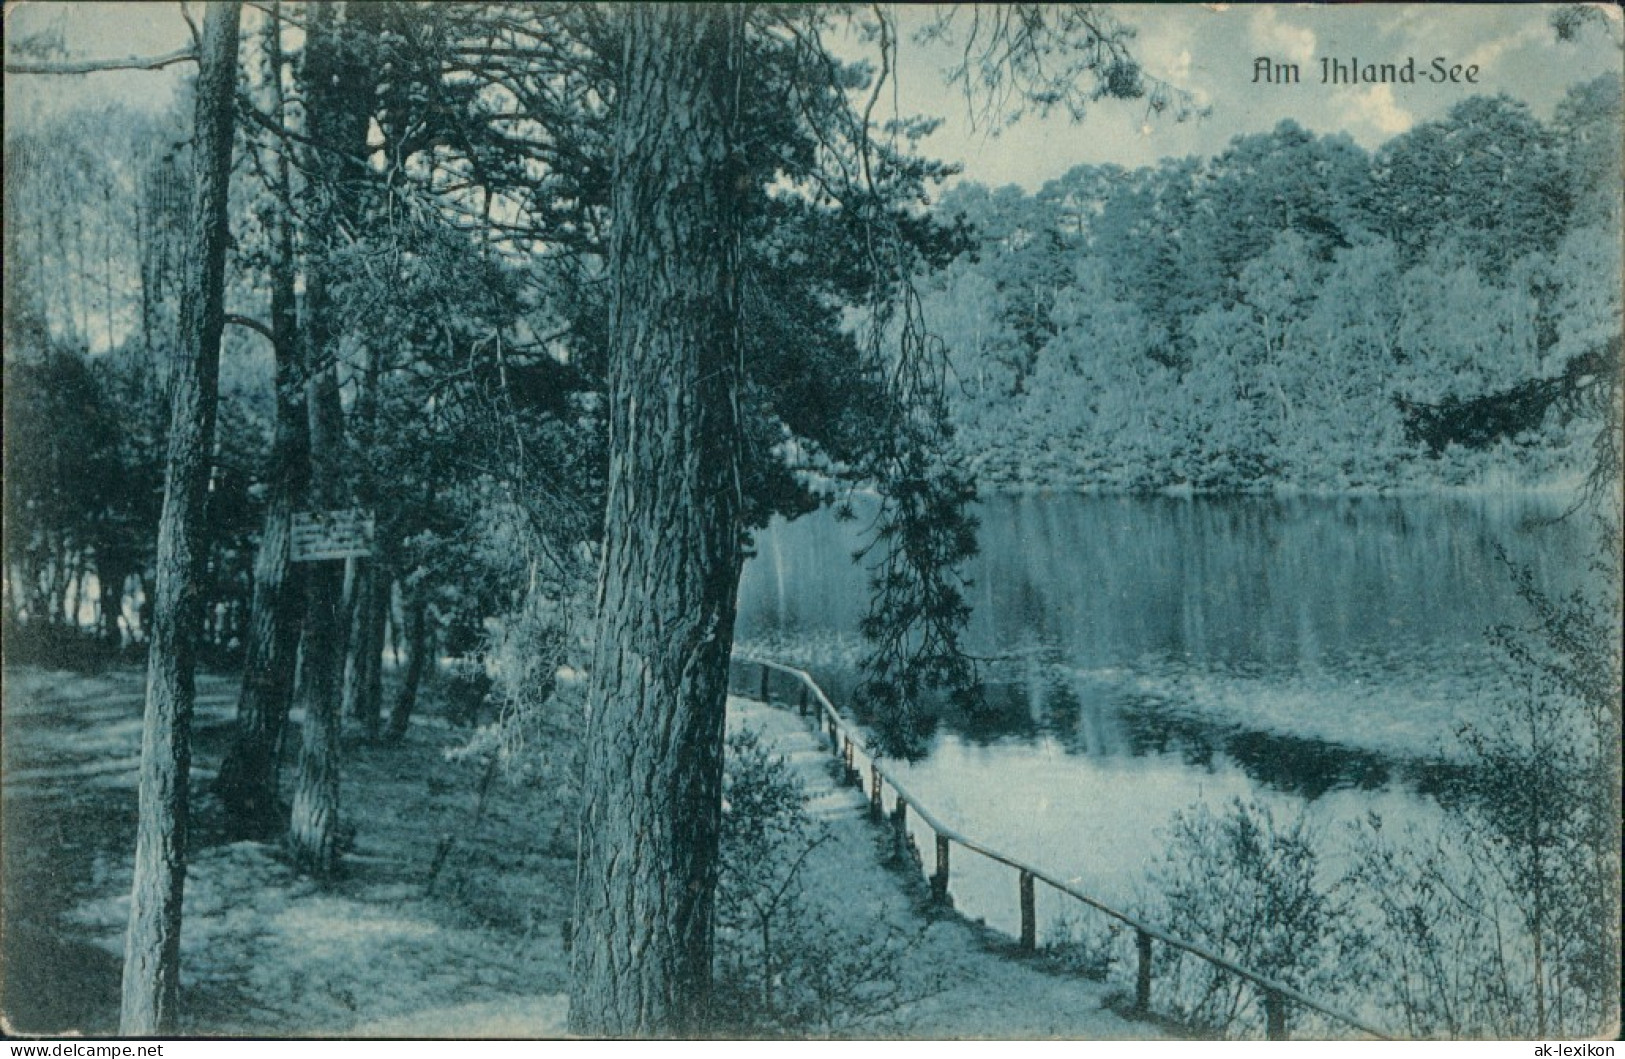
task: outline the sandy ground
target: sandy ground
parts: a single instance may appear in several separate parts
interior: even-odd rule
[[[273,844],[224,841],[207,785],[224,749],[236,698],[234,678],[201,677],[194,729],[194,820],[183,939],[183,1029],[190,1035],[553,1037],[563,1034],[569,961],[561,940],[573,881],[574,827],[554,791],[495,780],[479,798],[483,769],[475,762],[446,760],[445,752],[467,736],[432,720],[416,724],[402,747],[349,745],[342,806],[356,833],[343,879],[323,887],[294,875]],[[130,669],[85,676],[18,668],[6,673],[0,843],[5,897],[0,912],[0,1007],[10,1032],[107,1034],[116,1031],[118,982],[133,843],[142,674]],[[1112,1038],[1158,1036],[1151,1025],[1124,1020],[1107,1008],[1107,987],[1014,955],[1009,944],[958,917],[928,910],[921,881],[882,866],[880,831],[867,821],[862,795],[835,783],[820,744],[793,712],[736,699],[730,702],[730,724],[758,729],[792,763],[833,835],[808,866],[808,889],[858,931],[889,922],[916,939],[902,966],[904,1003],[874,1022],[845,1031],[855,1036]]]

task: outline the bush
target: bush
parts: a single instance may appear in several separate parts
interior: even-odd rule
[[[1174,936],[1196,943],[1248,969],[1313,996],[1327,992],[1333,982],[1347,939],[1335,927],[1346,909],[1337,889],[1321,886],[1318,855],[1301,816],[1289,826],[1279,827],[1267,807],[1237,798],[1221,816],[1202,803],[1174,815],[1161,861],[1152,871],[1155,894],[1144,914],[1152,921],[1164,923]],[[1255,986],[1198,958],[1159,945],[1155,977],[1159,1008],[1200,1032],[1223,1036],[1263,1036],[1265,1025],[1262,997]]]
[[[1378,977],[1378,992],[1390,1009],[1403,1013],[1408,1034],[1424,1037],[1578,1036],[1606,1032],[1618,1011],[1618,771],[1620,679],[1617,596],[1597,602],[1579,594],[1556,599],[1538,590],[1528,571],[1514,567],[1514,580],[1532,618],[1528,625],[1494,629],[1493,638],[1509,661],[1514,688],[1489,710],[1485,722],[1461,729],[1465,781],[1447,795],[1449,826],[1425,842],[1413,834],[1396,841],[1381,833],[1380,820],[1370,824],[1351,881],[1359,885],[1377,960],[1399,972]]]
[[[926,926],[914,935],[893,926],[878,915],[867,918],[825,909],[805,892],[803,870],[812,855],[830,839],[827,829],[807,813],[805,790],[782,756],[772,754],[755,731],[745,730],[728,737],[717,893],[717,964],[713,1008],[717,1032],[746,1036],[832,1036],[873,1027],[917,996],[905,971],[910,954]]]
[[[1411,830],[1397,839],[1383,833],[1380,819],[1374,817],[1361,831],[1361,842],[1348,881],[1358,889],[1357,927],[1370,944],[1362,962],[1370,989],[1368,996],[1387,1026],[1413,1039],[1454,1039],[1498,1036],[1514,1027],[1529,1027],[1526,992],[1511,986],[1507,971],[1515,962],[1516,916],[1507,893],[1483,858],[1482,846],[1460,830],[1423,836]]]
[[[485,668],[483,660],[477,657],[463,657],[450,660],[444,667],[441,682],[447,720],[459,727],[473,727],[478,721],[492,686],[492,681]]]
[[[1351,879],[1364,895],[1360,907],[1372,945],[1377,999],[1404,1016],[1406,1032],[1419,1038],[1590,1036],[1617,1025],[1619,976],[1619,868],[1620,624],[1618,523],[1605,516],[1596,594],[1553,596],[1538,589],[1531,571],[1509,564],[1514,583],[1528,611],[1526,624],[1494,628],[1490,636],[1508,662],[1512,688],[1460,734],[1464,780],[1442,798],[1450,812],[1446,829],[1429,837],[1384,835],[1376,818],[1368,825]]]
[[[122,661],[144,658],[146,647],[144,643],[127,650],[98,636],[94,632],[70,625],[39,622],[13,621],[8,616],[4,624],[3,638],[5,662],[9,665],[27,664],[45,668],[87,673],[95,673]]]
[[[495,623],[483,645],[485,661],[466,679],[457,679],[455,662],[444,679],[448,716],[470,719],[486,704],[494,714],[470,734],[467,744],[451,752],[452,759],[482,762],[493,754],[507,780],[547,786],[568,802],[574,801],[580,777],[580,752],[585,716],[585,658],[590,656],[591,594],[588,580],[580,576],[574,581],[532,589],[516,609]]]

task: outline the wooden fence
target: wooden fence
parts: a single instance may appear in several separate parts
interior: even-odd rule
[[[1254,986],[1262,998],[1268,1040],[1286,1040],[1288,1005],[1309,1009],[1376,1039],[1390,1039],[1388,1035],[1291,987],[1240,966],[1222,956],[1106,904],[1041,868],[1006,854],[947,825],[902,787],[808,673],[789,665],[736,655],[733,659],[735,686],[745,688],[763,703],[792,705],[816,723],[828,740],[830,752],[840,763],[846,783],[864,788],[863,762],[867,762],[867,788],[870,817],[877,822],[889,821],[897,853],[923,861],[909,831],[909,813],[913,813],[934,835],[934,857],[929,882],[934,899],[947,903],[954,846],[1016,870],[1020,917],[1019,946],[1026,951],[1036,951],[1037,937],[1035,886],[1040,881],[1055,891],[1127,926],[1135,932],[1137,961],[1134,1007],[1140,1015],[1152,1012],[1154,943],[1192,955]],[[775,674],[790,685],[790,692],[774,698]],[[885,794],[890,789],[892,808],[886,811]]]

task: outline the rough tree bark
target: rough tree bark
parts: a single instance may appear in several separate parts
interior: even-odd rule
[[[340,267],[334,257],[344,243],[341,231],[364,175],[355,159],[364,154],[371,101],[368,73],[357,54],[355,28],[349,24],[349,4],[315,4],[307,18],[302,83],[309,137],[314,145],[304,167],[310,178],[306,209],[309,231],[303,328],[310,443],[310,508],[323,511],[348,506],[343,419],[335,360],[339,335],[331,291]],[[305,604],[300,685],[295,695],[304,712],[300,755],[289,826],[289,848],[297,866],[318,878],[329,878],[338,870],[340,822],[341,700],[345,652],[344,577],[340,562],[317,562],[304,573]]]
[[[260,546],[255,562],[253,596],[234,740],[221,766],[215,786],[226,812],[227,826],[233,837],[260,839],[280,833],[284,822],[278,802],[278,756],[293,690],[300,625],[300,586],[291,557],[291,523],[295,506],[306,485],[308,428],[299,345],[292,225],[288,207],[291,184],[286,154],[279,151],[275,177],[279,186],[267,225],[274,239],[271,285],[271,328],[276,380],[276,417],[270,464],[270,488]],[[281,71],[280,17],[266,20],[270,70]],[[282,125],[284,105],[279,74],[269,78],[275,122]]]
[[[194,254],[185,282],[180,350],[174,369],[166,487],[157,542],[157,574],[143,731],[135,869],[124,962],[120,1032],[127,1036],[173,1034],[176,1025],[183,890],[185,877],[191,716],[194,702],[194,662],[202,615],[200,590],[207,552],[204,515],[216,416],[220,341],[224,322],[224,265],[229,234],[227,208],[232,145],[240,6],[235,1],[210,4],[202,29],[194,129],[195,206],[191,232]]]
[[[598,588],[597,642],[591,678],[572,956],[571,1031],[590,1036],[669,1036],[702,1033],[710,991],[725,699],[741,557],[740,480],[739,196],[735,121],[740,15],[733,7],[635,6],[625,11],[626,38],[616,126],[613,201],[609,472],[603,561]]]

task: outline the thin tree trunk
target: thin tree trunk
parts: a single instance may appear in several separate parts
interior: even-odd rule
[[[76,554],[71,561],[69,579],[64,590],[63,609],[64,621],[68,628],[78,632],[85,593],[85,579],[87,567],[83,554]]]
[[[112,223],[103,229],[104,251],[103,271],[104,287],[104,305],[108,353],[111,354],[116,349],[114,300],[114,271],[112,245]],[[113,207],[111,184],[105,185],[103,191],[106,213],[109,223],[116,215]]]
[[[26,607],[30,625],[48,626],[52,623],[54,609],[51,603],[51,588],[49,553],[51,547],[47,544],[29,554],[24,564],[27,574]]]
[[[5,611],[5,617],[8,624],[14,625],[20,621],[19,604],[16,587],[18,572],[16,564],[7,562],[5,566],[5,576],[0,581],[0,592],[3,592]]]
[[[45,592],[42,602],[42,612],[48,625],[60,626],[63,622],[67,607],[65,599],[71,583],[71,570],[68,560],[67,546],[62,533],[53,533]]]
[[[386,593],[385,653],[391,658],[394,665],[398,668],[403,660],[402,627],[402,613],[399,594],[394,583]]]
[[[224,263],[229,234],[227,207],[231,161],[240,7],[235,1],[211,3],[205,17],[200,48],[194,132],[195,207],[192,218],[194,254],[186,280],[180,353],[175,363],[166,488],[157,543],[157,582],[152,643],[149,655],[139,786],[139,811],[133,889],[125,951],[120,1032],[123,1036],[170,1035],[176,1030],[182,903],[185,877],[191,716],[194,702],[194,667],[206,547],[204,512],[216,415],[220,339],[224,323]]]
[[[363,684],[359,704],[363,712],[364,725],[371,736],[376,736],[381,723],[382,705],[382,665],[389,605],[390,586],[392,582],[387,566],[380,561],[374,563],[374,575],[372,587],[373,599],[370,612],[371,625],[369,631]]]
[[[278,798],[279,751],[293,691],[300,622],[300,584],[291,556],[291,527],[293,510],[306,485],[309,429],[303,392],[296,304],[292,225],[288,210],[290,183],[286,154],[279,151],[276,177],[279,187],[266,222],[274,237],[271,301],[271,326],[276,369],[276,418],[270,469],[270,491],[259,551],[255,560],[253,598],[245,650],[243,683],[238,704],[236,737],[220,768],[215,788],[226,809],[228,829],[234,838],[265,838],[280,832],[283,823]],[[266,29],[274,119],[282,126],[284,106],[281,84],[280,18],[272,17]]]
[[[399,743],[405,736],[429,660],[431,647],[428,629],[426,600],[419,591],[407,602],[408,645],[409,655],[402,684],[393,703],[385,738],[387,743]]]
[[[301,680],[296,698],[303,710],[302,737],[289,826],[289,844],[295,865],[319,879],[334,875],[339,863],[340,777],[342,719],[340,710],[343,658],[340,615],[343,590],[342,568],[335,562],[314,563],[305,575],[305,618],[303,626]],[[339,409],[337,384],[330,371],[323,374],[311,395],[312,441],[329,429],[313,425],[318,418],[336,422]]]
[[[97,571],[99,603],[100,635],[104,642],[115,648],[122,644],[120,624],[127,571],[122,563],[109,556],[104,555],[97,558]]]
[[[137,615],[141,630],[142,641],[150,641],[153,634],[154,618],[153,614],[155,589],[154,580],[146,569],[137,576],[142,599],[137,608]]]
[[[374,555],[358,562],[350,612],[345,615],[348,628],[348,651],[345,666],[343,707],[345,715],[357,722],[368,740],[377,738],[381,717],[381,704],[378,690],[382,645],[382,606],[387,603],[389,576],[381,558],[381,547],[375,545]],[[355,379],[355,397],[349,422],[353,452],[357,454],[352,476],[358,503],[380,517],[380,499],[370,464],[375,453],[381,364],[380,349],[373,343],[365,344],[362,367]],[[346,8],[350,34],[378,35],[381,31],[382,4],[350,4]],[[350,218],[358,221],[364,214],[351,202]],[[380,599],[380,589],[387,593]]]
[[[342,562],[312,562],[304,575],[304,616],[298,702],[303,709],[302,738],[288,834],[289,846],[296,866],[318,878],[329,878],[338,870],[340,809],[339,785],[342,719],[340,704],[344,658],[341,617],[345,582]],[[343,495],[342,465],[343,424],[336,370],[329,365],[313,378],[307,393],[311,454],[311,501],[317,509],[337,507]],[[315,319],[325,311],[325,292],[314,271],[306,289],[307,309]],[[307,336],[307,354],[325,347],[319,336]]]
[[[737,8],[637,5],[626,10],[627,34],[618,105],[610,266],[613,294],[610,348],[610,463],[595,654],[590,687],[572,960],[571,1031],[588,1036],[671,1036],[703,1032],[710,992],[725,700],[741,556],[738,279],[740,224],[734,153],[740,13]]]
[[[359,724],[368,740],[377,737],[381,721],[380,681],[385,611],[388,601],[388,578],[377,556],[364,563],[357,580],[355,605],[352,609],[349,640],[350,649],[346,657],[344,683],[344,712]]]

